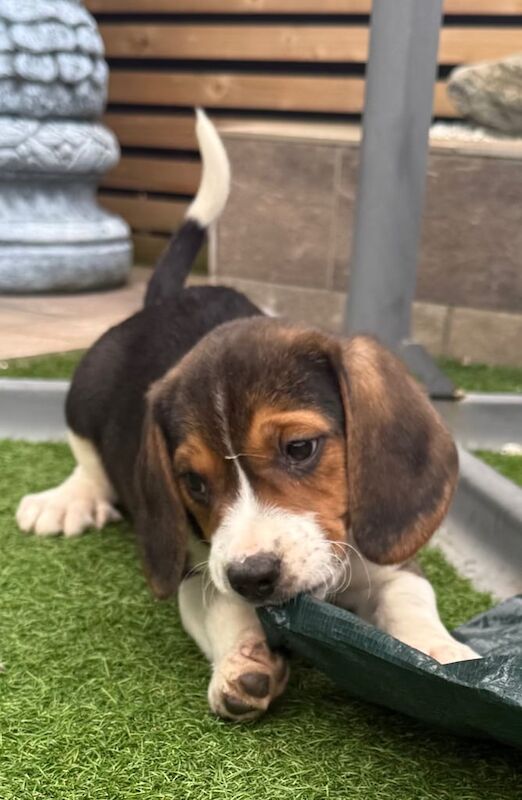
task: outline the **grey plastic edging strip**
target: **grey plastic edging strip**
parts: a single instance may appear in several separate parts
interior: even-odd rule
[[[460,478],[459,485],[448,516],[442,528],[435,536],[433,543],[439,545],[452,563],[480,589],[491,592],[501,599],[522,592],[522,491],[518,486],[460,447]]]
[[[522,394],[486,394],[470,393],[458,401],[436,401],[434,405],[445,420],[457,440],[469,450],[486,449],[498,451],[506,444],[513,443],[522,446]]]
[[[66,428],[64,412],[65,399],[69,386],[69,381],[51,380],[0,379],[0,438],[19,439],[33,442],[55,440],[64,440],[66,436]]]

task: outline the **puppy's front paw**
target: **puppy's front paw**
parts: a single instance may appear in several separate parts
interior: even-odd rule
[[[68,537],[78,535],[88,528],[95,527],[99,529],[109,522],[120,520],[121,516],[95,484],[77,478],[74,474],[60,486],[37,494],[26,495],[21,501],[16,514],[17,523],[21,530],[43,536],[55,535],[61,532]]]
[[[447,664],[461,661],[481,659],[481,656],[474,651],[468,646],[461,643],[451,638],[438,642],[433,642],[429,649],[429,655],[442,664]]]
[[[225,719],[237,721],[249,721],[257,718],[265,712],[273,700],[283,693],[287,683],[289,671],[288,666],[284,658],[270,651],[265,641],[258,638],[243,640],[240,645],[227,656],[214,666],[214,672],[209,686],[208,697],[211,710],[217,715]]]

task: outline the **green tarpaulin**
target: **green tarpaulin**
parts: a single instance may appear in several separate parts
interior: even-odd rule
[[[442,665],[361,620],[353,614],[305,595],[284,606],[262,609],[259,613],[272,646],[288,648],[314,664],[354,697],[391,708],[431,724],[442,726],[458,734],[493,738],[522,748],[522,594],[476,617],[453,632],[456,637],[482,655],[483,659]]]

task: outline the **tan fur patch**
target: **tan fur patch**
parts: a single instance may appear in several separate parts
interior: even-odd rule
[[[326,435],[331,429],[331,425],[325,417],[316,411],[307,409],[292,411],[283,411],[275,407],[263,406],[256,410],[246,439],[245,452],[273,458],[274,447],[278,446],[279,441]]]
[[[271,407],[263,407],[255,412],[246,442],[245,451],[257,457],[250,460],[250,467],[254,475],[255,492],[261,501],[295,513],[313,513],[318,523],[332,542],[342,542],[346,540],[348,517],[348,497],[345,437],[332,433],[330,421],[317,411],[310,409],[291,411],[281,411]],[[310,473],[296,476],[273,464],[279,450],[279,442],[315,436],[326,436],[318,464]]]
[[[212,500],[210,509],[194,501],[190,495],[183,480],[178,478],[181,494],[185,503],[195,517],[206,539],[209,540],[219,524],[223,516],[227,498],[227,490],[226,469],[224,461],[212,450],[198,434],[192,433],[178,447],[174,455],[174,469],[176,474],[180,475],[185,472],[194,472],[201,476],[208,484]]]
[[[217,483],[223,466],[222,462],[217,455],[205,442],[202,437],[196,434],[189,434],[185,440],[178,447],[174,455],[174,465],[175,469],[178,474],[182,471],[193,471],[211,480],[213,484]]]

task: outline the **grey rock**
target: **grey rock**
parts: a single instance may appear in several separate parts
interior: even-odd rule
[[[504,133],[518,135],[522,134],[522,52],[494,62],[486,62],[471,66],[459,67],[452,72],[448,82],[448,94],[461,114],[477,123]]]

